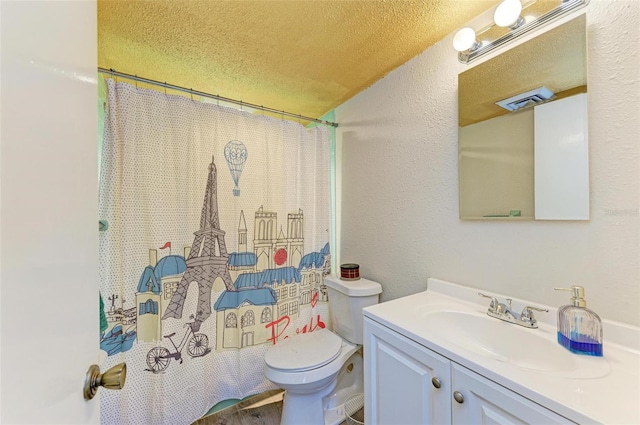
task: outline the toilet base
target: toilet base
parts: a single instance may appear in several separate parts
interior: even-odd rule
[[[344,364],[339,373],[327,382],[325,387],[319,389],[313,393],[293,393],[289,390],[285,391],[283,402],[283,410],[281,420],[281,425],[337,425],[345,420],[344,402],[350,396],[359,392],[363,392],[364,387],[363,380],[363,365],[361,349],[351,355]]]
[[[324,425],[338,425],[346,420],[346,415],[344,405],[346,400],[355,394],[364,392],[363,367],[362,348],[350,357],[337,380],[338,384],[336,388],[331,395],[327,396],[323,399],[324,405]],[[350,363],[354,366],[349,368]]]
[[[320,425],[324,424],[324,414],[322,402],[322,398],[315,394],[296,394],[286,391],[284,395],[283,404],[283,408],[281,420],[281,425]]]

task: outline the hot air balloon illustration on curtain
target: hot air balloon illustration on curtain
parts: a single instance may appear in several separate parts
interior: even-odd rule
[[[232,176],[232,178],[235,184],[233,191],[234,196],[240,196],[239,181],[243,168],[248,156],[248,152],[246,147],[242,142],[235,140],[230,140],[225,146],[224,151],[224,155]]]

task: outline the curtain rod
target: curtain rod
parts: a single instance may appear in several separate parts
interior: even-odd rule
[[[269,112],[280,115],[285,115],[289,117],[297,118],[302,120],[314,122],[334,127],[338,127],[337,123],[304,116],[259,105],[249,103],[217,95],[207,93],[183,87],[165,83],[158,81],[140,77],[116,71],[113,69],[109,69],[98,67],[99,72],[132,80],[150,84],[170,89],[184,92],[235,104]]]

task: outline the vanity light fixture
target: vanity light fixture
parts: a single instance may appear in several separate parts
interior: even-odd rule
[[[494,21],[478,30],[474,30],[470,25],[461,29],[455,34],[453,42],[454,47],[458,52],[459,61],[466,64],[521,36],[532,30],[536,29],[586,5],[589,0],[563,0],[555,7],[537,16],[527,16],[527,20],[522,17],[523,4],[521,0],[503,0],[495,9],[487,11],[486,14],[492,13]],[[478,41],[476,37],[497,32],[495,27],[507,29],[506,33],[492,40]],[[538,0],[529,1],[524,0],[525,7],[529,6]],[[483,14],[478,18],[484,18]],[[491,19],[487,17],[486,22]]]
[[[507,27],[513,30],[518,28],[524,23],[524,19],[521,15],[522,8],[522,4],[520,0],[505,0],[497,6],[494,15],[494,21],[497,26],[502,27]]]
[[[472,51],[478,49],[481,45],[477,40],[475,30],[469,27],[465,27],[458,31],[454,37],[453,41],[453,45],[456,50],[460,52],[468,51]]]

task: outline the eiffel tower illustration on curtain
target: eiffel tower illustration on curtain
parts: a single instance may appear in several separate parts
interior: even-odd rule
[[[222,278],[228,291],[236,291],[227,268],[228,256],[224,238],[225,232],[220,230],[217,201],[217,172],[213,157],[210,166],[199,230],[195,232],[195,236],[190,253],[186,262],[187,268],[167,308],[163,318],[181,318],[185,299],[189,285],[193,282],[197,283],[199,291],[197,311],[195,315],[195,322],[192,326],[195,333],[200,326],[211,314],[211,293],[213,284],[217,277]]]

